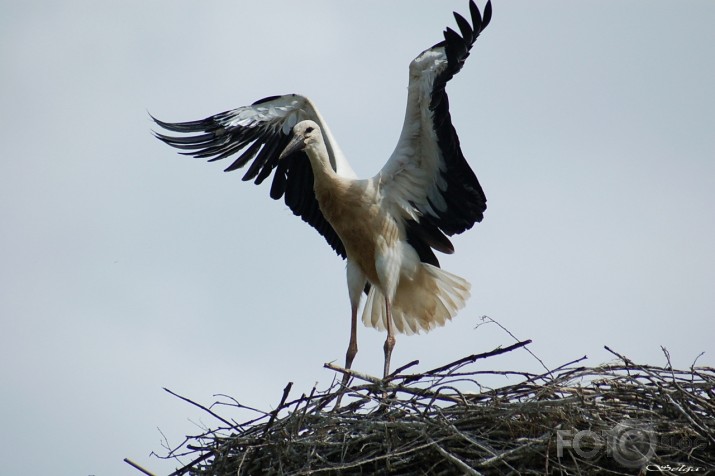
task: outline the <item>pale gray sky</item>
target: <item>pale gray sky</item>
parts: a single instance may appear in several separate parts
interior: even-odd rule
[[[343,359],[349,331],[349,309],[342,263],[317,233],[268,196],[268,187],[242,183],[239,172],[224,174],[221,166],[179,156],[151,136],[147,111],[169,121],[197,119],[274,94],[300,92],[314,99],[358,175],[374,175],[392,150],[402,124],[409,60],[440,39],[443,27],[453,24],[451,10],[467,13],[467,1],[331,2],[219,1],[29,2],[0,1],[0,121],[3,149],[0,165],[0,340],[3,443],[0,448],[4,474],[102,475],[138,474],[121,461],[125,455],[162,474],[175,467],[147,455],[161,450],[159,426],[173,445],[215,421],[162,391],[163,386],[207,404],[220,392],[262,409],[275,405],[286,382],[293,381],[296,394],[329,384],[333,376],[321,364]],[[422,370],[513,341],[495,326],[474,327],[488,314],[523,339],[534,339],[531,349],[551,367],[586,354],[593,365],[609,360],[606,344],[640,362],[664,364],[660,345],[668,347],[676,365],[686,367],[704,350],[700,363],[713,365],[715,290],[715,28],[715,4],[711,1],[530,1],[495,2],[493,22],[479,39],[463,71],[449,85],[452,115],[465,153],[484,186],[490,203],[484,222],[455,240],[456,255],[441,258],[445,268],[472,281],[473,297],[454,322],[427,335],[398,338],[393,365],[420,358]],[[380,375],[384,335],[361,327],[355,369]],[[484,366],[538,371],[539,365],[524,351],[485,362]]]

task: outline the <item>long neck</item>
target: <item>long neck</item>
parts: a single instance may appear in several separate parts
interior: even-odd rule
[[[305,151],[309,158],[316,182],[333,182],[338,177],[335,171],[333,170],[326,147],[323,141],[318,141],[318,142],[305,149]]]
[[[304,150],[309,158],[314,177],[313,184],[313,189],[321,212],[326,219],[336,231],[341,227],[339,225],[341,217],[345,216],[345,206],[351,202],[345,200],[345,194],[349,190],[350,180],[337,174],[332,167],[325,145],[321,142],[320,144],[314,144]]]

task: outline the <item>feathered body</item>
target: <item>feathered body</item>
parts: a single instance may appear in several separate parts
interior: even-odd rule
[[[397,332],[410,334],[443,325],[463,307],[469,295],[470,284],[462,278],[420,260],[418,253],[407,241],[402,209],[381,193],[381,175],[361,180],[342,177],[335,172],[330,164],[328,154],[321,136],[316,136],[316,144],[305,148],[314,173],[314,191],[321,211],[345,246],[348,264],[355,266],[371,286],[363,312],[362,319],[364,324],[384,331],[387,326],[384,299],[388,298],[392,304],[392,316]],[[306,127],[318,128],[317,124],[307,121]]]

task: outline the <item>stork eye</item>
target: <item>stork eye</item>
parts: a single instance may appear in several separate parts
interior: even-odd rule
[[[312,133],[314,129],[313,127],[309,127],[306,129],[306,133]]]

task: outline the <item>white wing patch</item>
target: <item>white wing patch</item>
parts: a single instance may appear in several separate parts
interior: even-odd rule
[[[414,219],[420,214],[417,210],[434,215],[447,208],[441,192],[447,187],[441,173],[443,169],[443,161],[433,126],[433,113],[430,108],[430,103],[435,77],[447,67],[447,59],[443,47],[436,47],[425,51],[412,61],[409,68],[410,76],[407,105],[403,127],[398,143],[390,158],[375,178],[381,186],[383,197],[388,197],[402,212],[406,218]]]

